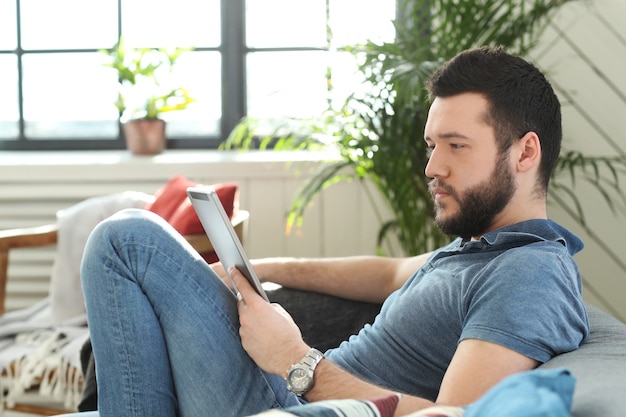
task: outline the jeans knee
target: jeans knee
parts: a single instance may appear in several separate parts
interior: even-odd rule
[[[126,240],[125,236],[133,237],[134,236],[146,236],[154,233],[163,228],[164,220],[156,214],[144,209],[128,208],[118,212],[100,222],[90,234],[99,240],[103,239],[113,241],[122,240]]]
[[[166,229],[168,225],[161,217],[147,210],[131,208],[122,210],[100,222],[91,232],[84,249],[81,265],[81,281],[84,285],[93,278],[97,278],[102,275],[102,271],[105,264],[125,262],[119,259],[124,254],[130,253],[125,248],[134,247],[138,244],[144,244],[148,242],[162,242],[168,233]]]
[[[109,254],[116,253],[120,246],[135,241],[140,241],[145,240],[149,237],[163,232],[164,228],[164,223],[167,224],[161,217],[147,210],[131,208],[132,209],[124,209],[101,221],[91,232],[86,244],[83,255],[83,263],[96,260],[95,259],[101,260]]]

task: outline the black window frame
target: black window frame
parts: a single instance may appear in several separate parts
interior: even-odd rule
[[[197,48],[196,51],[216,51],[222,54],[222,113],[219,136],[191,138],[168,137],[167,149],[180,149],[217,148],[244,115],[246,110],[245,97],[246,93],[245,80],[245,56],[248,51],[245,45],[245,0],[221,0],[221,45],[216,48]],[[87,49],[53,49],[25,51],[22,47],[21,32],[20,0],[16,0],[16,14],[17,46],[15,50],[0,50],[1,55],[15,55],[17,59],[19,133],[17,139],[0,140],[0,150],[38,151],[67,150],[104,150],[125,149],[125,144],[121,129],[118,122],[118,136],[113,139],[93,139],[83,138],[61,139],[30,139],[25,136],[23,85],[23,70],[22,59],[25,54],[88,53],[98,52],[99,48]],[[122,35],[122,0],[117,0],[118,14],[117,20],[118,38]]]
[[[167,149],[216,149],[224,140],[241,119],[245,117],[247,107],[246,60],[249,53],[259,52],[328,51],[330,45],[313,47],[255,48],[246,46],[246,0],[220,0],[221,17],[221,42],[218,47],[196,48],[196,51],[213,51],[221,54],[221,72],[222,82],[220,134],[212,136],[184,137],[168,136]],[[106,150],[126,148],[119,121],[117,137],[112,139],[76,138],[66,139],[48,138],[26,138],[25,131],[23,92],[23,70],[22,59],[25,54],[50,53],[90,53],[97,52],[99,48],[89,49],[53,49],[24,51],[21,46],[20,0],[14,0],[16,5],[17,48],[13,50],[0,50],[0,54],[9,54],[17,57],[18,87],[19,134],[17,139],[0,140],[0,151],[10,150],[23,151]],[[116,0],[118,9],[117,23],[118,37],[122,36],[122,0]],[[328,12],[329,0],[325,0],[326,6]]]

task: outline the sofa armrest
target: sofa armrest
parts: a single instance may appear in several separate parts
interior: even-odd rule
[[[558,355],[539,367],[544,368],[556,368],[563,367],[569,369],[576,380],[576,388],[574,392],[572,417],[623,417],[626,409],[626,398],[624,394],[626,390],[626,325],[598,308],[590,304],[586,304],[591,331],[590,337],[576,350]]]
[[[205,233],[200,234],[190,235],[185,236],[185,239],[201,254],[214,251],[213,247]],[[249,216],[249,212],[244,210],[238,210],[234,215],[231,222],[239,239],[243,243],[244,240],[246,227]]]
[[[57,234],[58,230],[56,224],[50,224],[43,226],[15,229],[0,231],[0,315],[4,314],[5,307],[6,291],[9,257],[9,250],[16,248],[22,248],[43,246],[55,244],[57,241]]]
[[[13,229],[0,231],[0,250],[8,250],[13,248],[42,246],[56,243],[57,239],[57,233],[58,229],[56,224],[50,224],[36,227]]]

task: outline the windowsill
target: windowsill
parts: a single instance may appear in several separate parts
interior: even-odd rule
[[[337,155],[331,152],[283,151],[230,151],[208,150],[167,150],[160,154],[151,156],[144,156],[134,155],[125,150],[103,151],[23,151],[0,153],[0,166],[6,167],[15,166],[67,166],[90,165],[118,165],[165,164],[204,163],[254,163],[317,162],[337,159]]]

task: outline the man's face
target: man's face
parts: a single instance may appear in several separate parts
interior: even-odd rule
[[[443,232],[465,238],[476,237],[497,227],[499,217],[515,193],[516,187],[507,152],[502,156],[498,151],[493,129],[486,121],[488,102],[482,95],[471,93],[467,93],[451,97],[436,98],[431,107],[425,131],[425,139],[432,152],[425,174],[431,178],[430,190],[435,202],[435,220]]]

